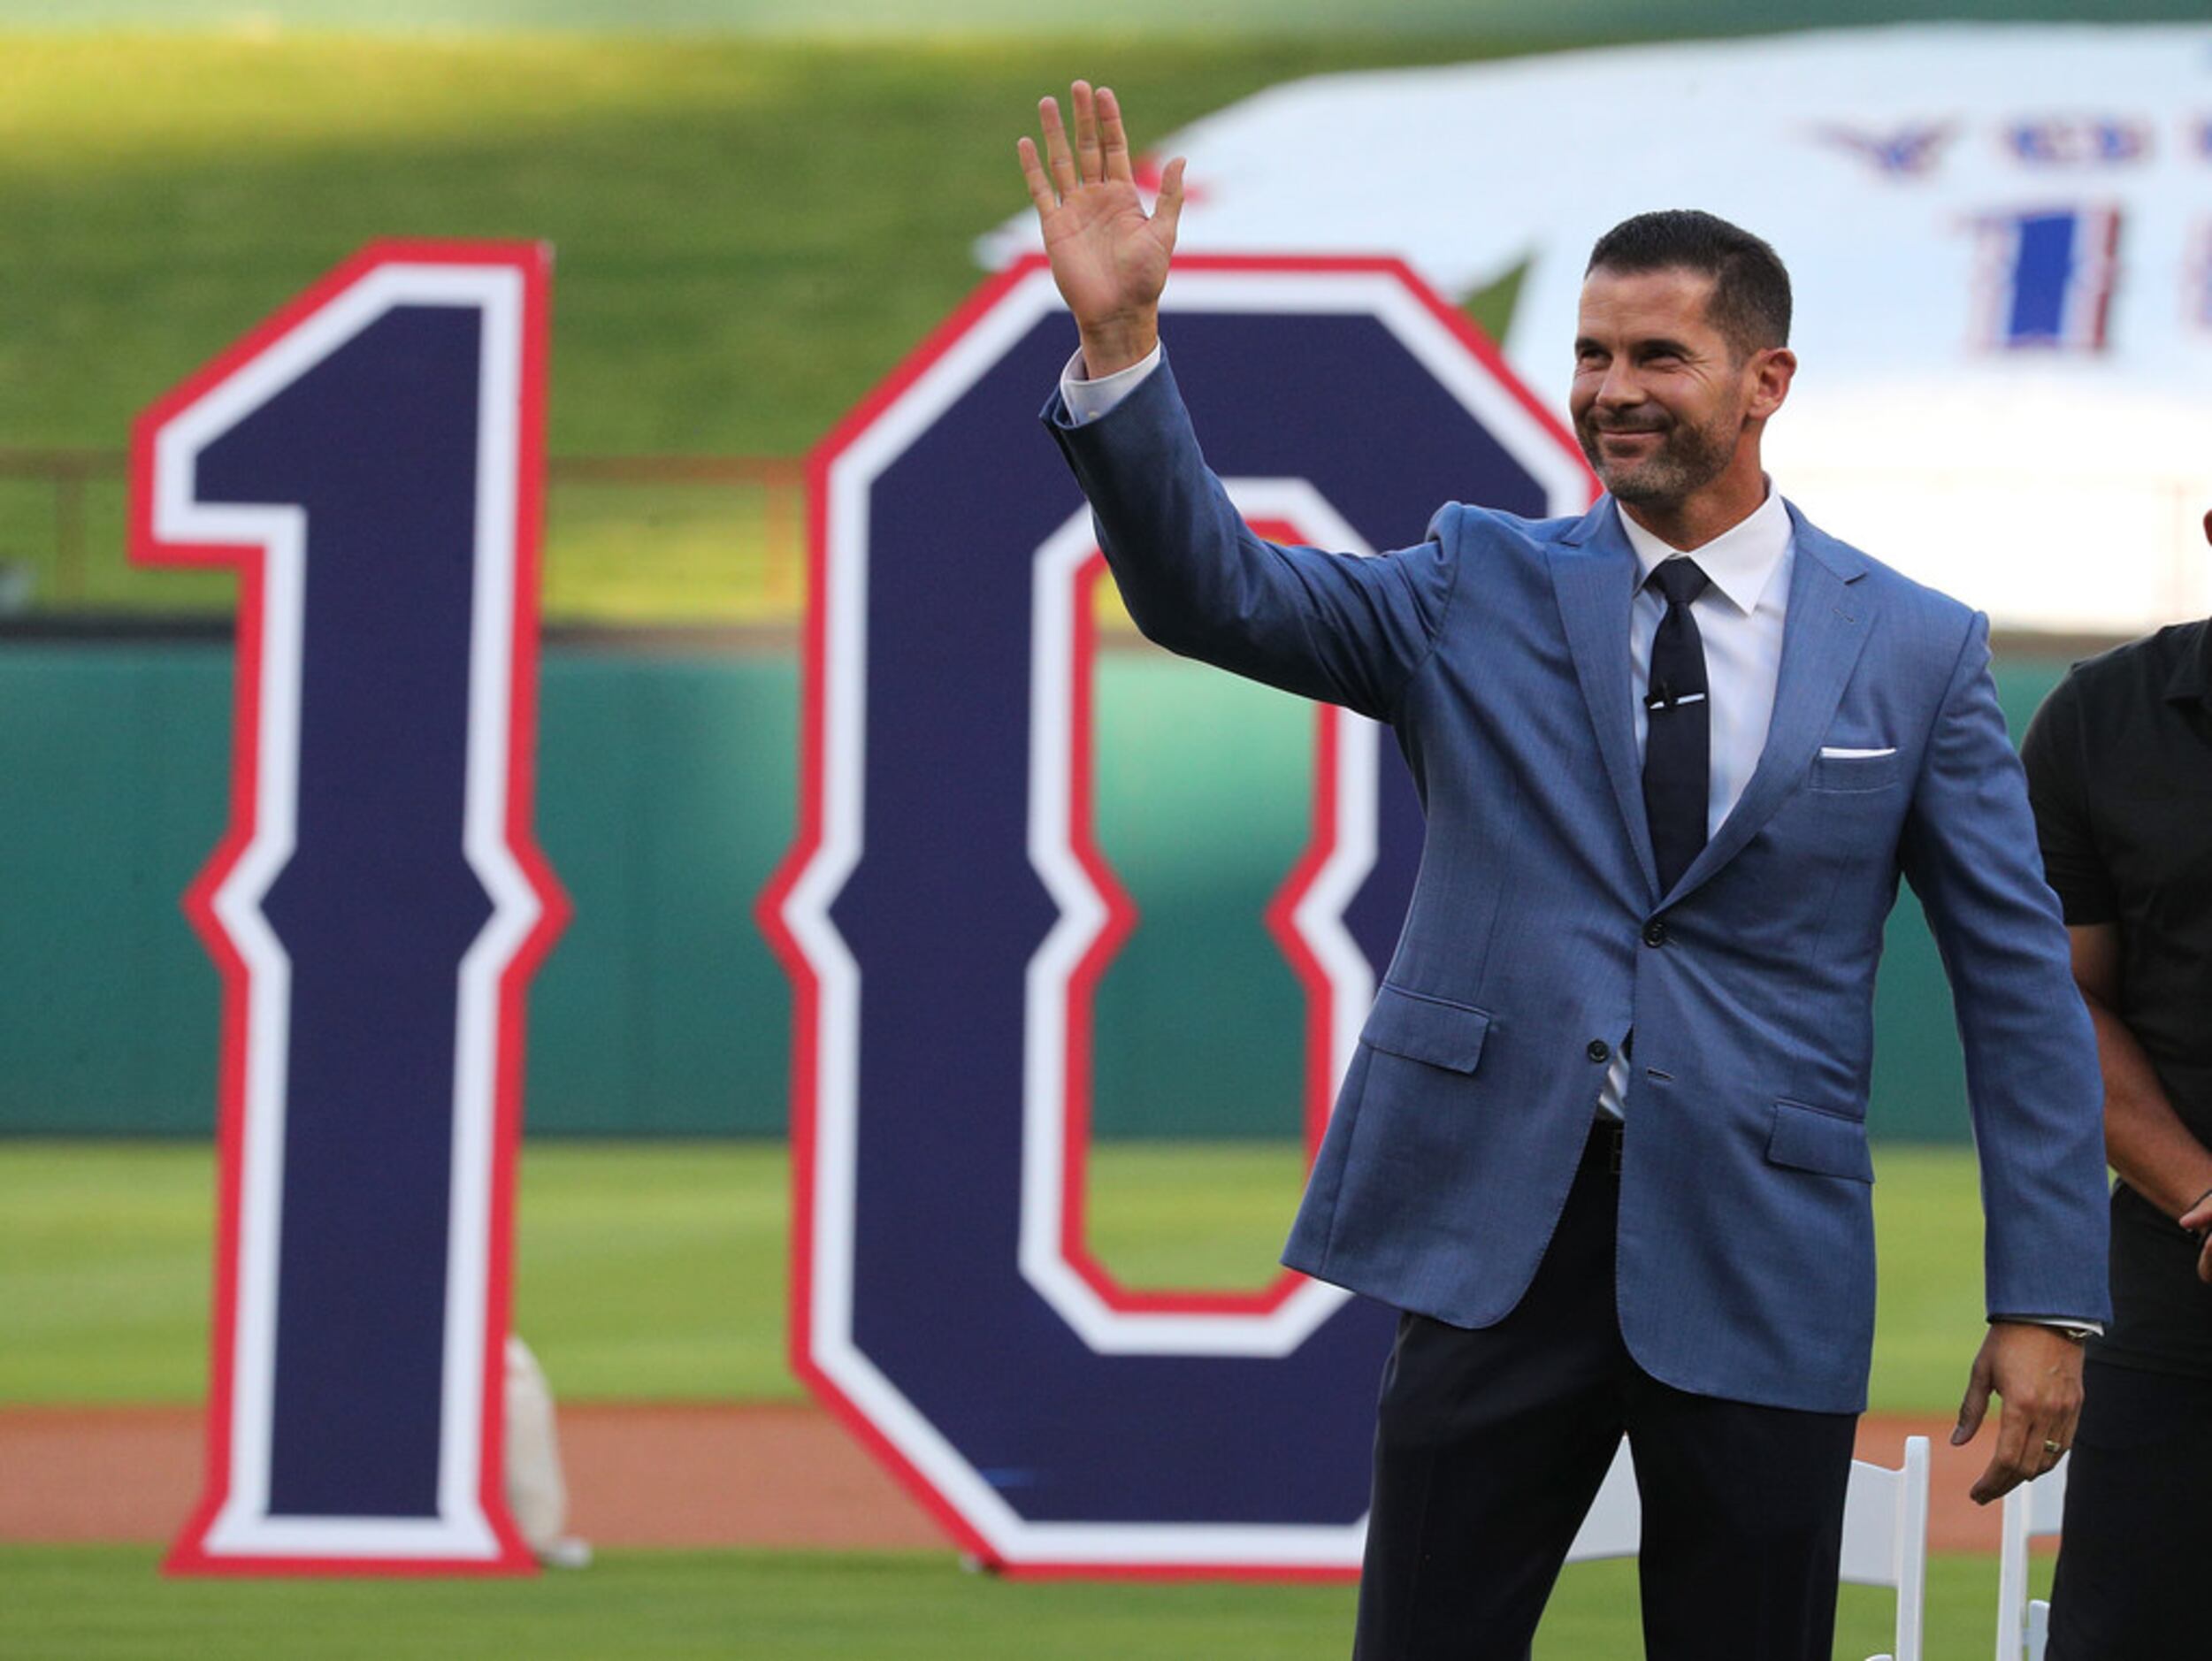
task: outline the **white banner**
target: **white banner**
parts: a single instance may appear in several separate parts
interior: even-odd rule
[[[2199,523],[2212,501],[2212,27],[1940,25],[1595,50],[1456,66],[1320,77],[1273,88],[1158,142],[1152,154],[1190,157],[1181,249],[1190,253],[1390,253],[1448,294],[1466,297],[1527,264],[1505,352],[1516,371],[1563,410],[1579,286],[1591,242],[1619,219],[1654,207],[1704,207],[1768,238],[1794,274],[1800,377],[1766,446],[1776,483],[1827,529],[2018,628],[2124,633],[2212,610],[2212,559]],[[982,240],[978,252],[994,266],[1037,246],[1026,211]]]

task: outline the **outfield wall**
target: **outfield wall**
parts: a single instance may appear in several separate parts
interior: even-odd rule
[[[555,641],[545,651],[538,818],[540,838],[577,910],[532,990],[526,1106],[533,1132],[594,1135],[777,1135],[785,1123],[790,1027],[787,984],[752,921],[752,904],[791,837],[796,783],[797,670],[788,654]],[[204,1135],[213,1122],[219,985],[177,901],[223,832],[228,792],[231,646],[223,639],[12,639],[0,654],[0,1018],[8,1063],[0,1074],[0,1133]],[[1138,907],[1141,924],[1098,989],[1095,1126],[1108,1137],[1295,1136],[1298,1113],[1297,985],[1259,916],[1304,846],[1313,711],[1292,699],[1141,648],[1101,657],[1097,743],[1097,839]],[[1967,1127],[1949,999],[1917,907],[1907,899],[1894,915],[1877,1002],[1879,1040],[1872,1118],[1877,1133],[1929,1141],[1963,1138]],[[2059,657],[2013,655],[2000,664],[2000,690],[2016,732],[2064,667]]]

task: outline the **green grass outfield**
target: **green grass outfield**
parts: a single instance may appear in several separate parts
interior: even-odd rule
[[[501,1649],[544,1661],[608,1657],[836,1657],[839,1661],[1342,1657],[1350,1624],[1350,1588],[1259,1585],[1002,1582],[957,1572],[947,1554],[614,1552],[586,1572],[523,1583],[160,1581],[144,1548],[0,1547],[0,1656],[28,1661],[211,1657],[476,1657]],[[563,1399],[791,1398],[782,1348],[789,1161],[777,1144],[538,1143],[525,1145],[519,1192],[517,1317]],[[204,1145],[0,1141],[0,1404],[193,1402],[203,1392],[214,1162]],[[1279,1144],[1105,1144],[1094,1151],[1093,1242],[1130,1282],[1249,1284],[1267,1274],[1295,1191],[1297,1154]],[[1872,1389],[1877,1410],[1942,1413],[1953,1408],[1979,1329],[1979,1216],[1971,1154],[1960,1149],[1878,1149],[1877,1214],[1885,1284]],[[1614,1661],[1640,1652],[1631,1564],[1570,1567],[1549,1612],[1536,1653],[1550,1661]],[[1994,1619],[1994,1560],[1958,1556],[1931,1564],[1928,1655],[1946,1658],[1983,1652]],[[1836,1656],[1854,1661],[1887,1648],[1893,1603],[1885,1592],[1844,1588]]]
[[[0,1653],[16,1661],[222,1661],[266,1657],[310,1661],[472,1661],[496,1653],[549,1661],[704,1657],[793,1661],[1340,1661],[1348,1646],[1353,1596],[1350,1587],[1004,1581],[958,1572],[943,1555],[609,1552],[586,1571],[523,1581],[177,1581],[155,1579],[156,1552],[143,1548],[0,1547]],[[1539,1661],[1621,1661],[1642,1653],[1632,1563],[1573,1565],[1565,1571],[1535,1645]],[[1990,1558],[1939,1556],[1929,1565],[1925,1654],[1940,1661],[1986,1654],[1994,1634],[1996,1571]],[[1854,1661],[1892,1648],[1894,1601],[1885,1590],[1842,1588],[1835,1657]]]
[[[518,1198],[517,1328],[532,1343],[562,1399],[789,1399],[800,1393],[783,1359],[789,1165],[780,1144],[565,1142],[526,1144]],[[214,1180],[211,1152],[200,1144],[0,1142],[0,1404],[196,1402],[204,1390]],[[1296,1199],[1298,1156],[1280,1144],[1101,1144],[1094,1152],[1091,1241],[1103,1259],[1131,1285],[1250,1287],[1266,1282]],[[1882,1289],[1871,1392],[1875,1411],[1940,1413],[1955,1410],[1982,1327],[1979,1211],[1971,1152],[1958,1148],[1880,1147],[1876,1198]]]

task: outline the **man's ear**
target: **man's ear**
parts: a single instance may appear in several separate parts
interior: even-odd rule
[[[1747,416],[1762,421],[1780,409],[1786,399],[1798,363],[1794,354],[1786,348],[1764,348],[1755,355],[1751,366],[1752,393]]]

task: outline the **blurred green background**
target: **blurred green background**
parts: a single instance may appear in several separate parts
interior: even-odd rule
[[[228,777],[231,578],[126,566],[122,457],[134,413],[365,241],[384,236],[540,237],[556,248],[540,832],[578,913],[535,984],[518,1243],[518,1317],[564,1397],[774,1399],[796,1393],[783,1360],[789,998],[750,912],[792,828],[803,533],[799,458],[978,281],[972,241],[1022,204],[1010,153],[1038,95],[1080,73],[1115,84],[1146,140],[1291,76],[1604,42],[1952,17],[2078,19],[2077,4],[1555,0],[1321,0],[1306,7],[1136,0],[1114,8],[942,0],[922,19],[891,0],[0,0],[0,1404],[188,1402],[204,1376],[218,984],[176,901],[220,835]],[[1098,692],[1098,838],[1145,919],[1100,989],[1091,1227],[1097,1254],[1132,1284],[1251,1286],[1267,1278],[1297,1189],[1296,986],[1257,917],[1303,840],[1311,712],[1110,634]],[[26,1656],[469,1654],[524,1640],[551,1654],[1313,1656],[1341,1653],[1350,1604],[1341,1588],[992,1587],[907,1559],[632,1553],[587,1580],[530,1588],[156,1587],[142,1550],[0,1549],[0,1653]],[[1877,1203],[1885,1267],[1876,1405],[1932,1413],[1953,1406],[1979,1314],[1979,1215],[1948,997],[1910,900],[1894,918],[1879,1002]],[[1634,1652],[1633,1570],[1571,1570],[1537,1653],[1595,1658]],[[1960,1558],[1935,1566],[1929,1653],[1985,1649],[1994,1569]],[[1999,670],[2015,732],[2065,662],[2066,647],[2002,642]],[[1887,1599],[1847,1592],[1841,1656],[1887,1646]],[[2201,19],[2201,0],[2116,0],[2101,19]],[[1461,301],[1493,330],[1511,313],[1512,282]]]

